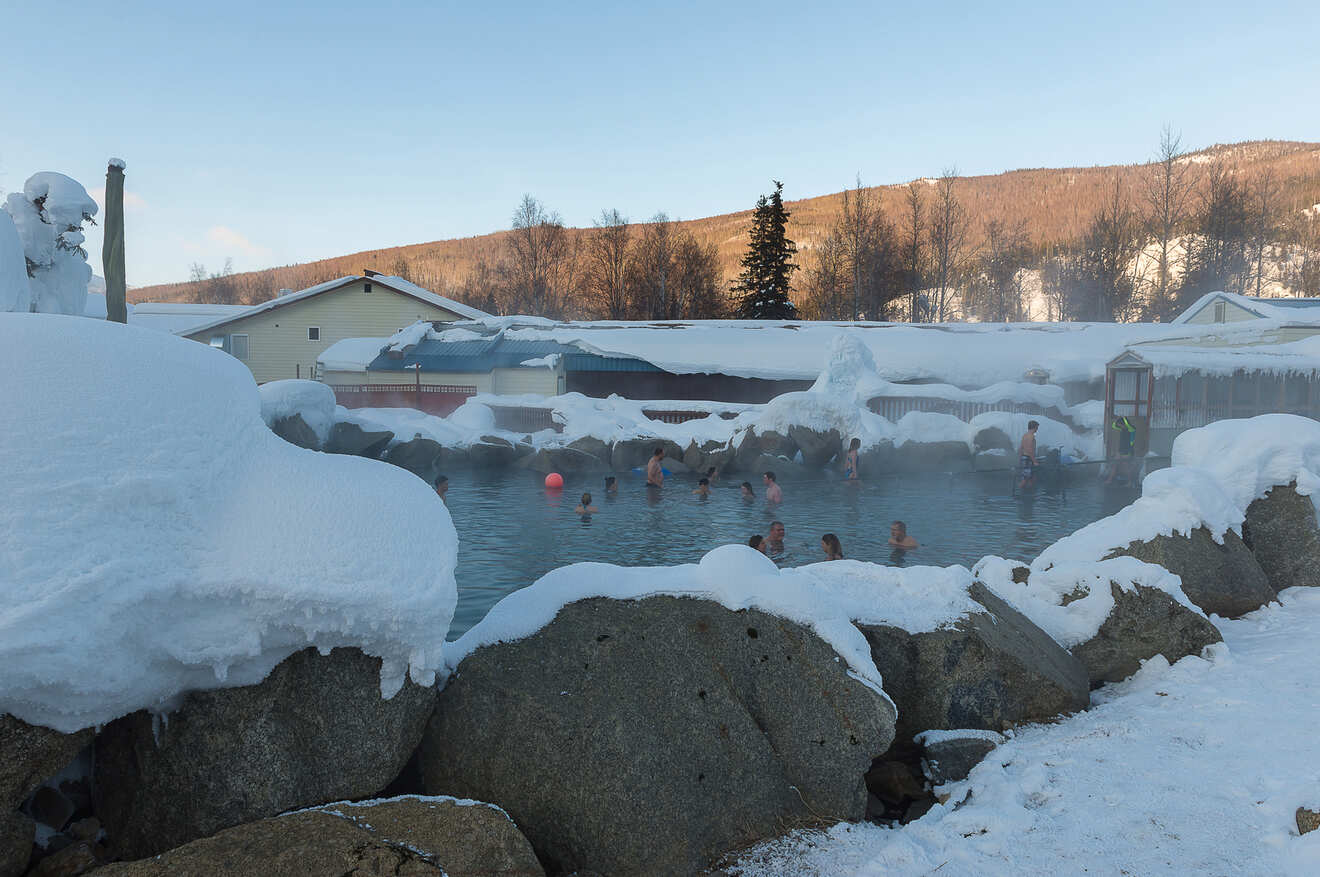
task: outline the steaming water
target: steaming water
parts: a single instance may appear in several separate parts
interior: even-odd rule
[[[852,485],[836,479],[785,482],[783,505],[769,507],[757,482],[755,502],[744,502],[739,495],[740,476],[720,480],[707,500],[691,494],[696,479],[674,476],[657,496],[650,496],[638,476],[621,476],[618,495],[605,496],[602,476],[570,476],[562,493],[547,493],[538,474],[520,471],[493,473],[452,473],[447,500],[460,540],[457,574],[459,601],[450,636],[454,638],[478,622],[503,595],[529,584],[553,568],[576,562],[597,561],[629,566],[672,565],[695,562],[716,545],[746,541],[751,534],[767,534],[772,520],[784,521],[786,554],[780,565],[795,566],[824,559],[818,543],[823,532],[839,536],[846,557],[886,564],[970,565],[989,553],[1028,561],[1055,540],[1132,502],[1138,490],[1101,485],[1091,473],[1074,472],[1066,489],[1044,483],[1030,496],[1013,497],[1011,473],[918,474],[878,477]],[[890,521],[902,518],[921,547],[904,558],[895,558],[887,544]],[[585,521],[573,512],[583,491],[591,491],[598,513]]]

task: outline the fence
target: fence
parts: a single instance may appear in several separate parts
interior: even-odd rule
[[[969,422],[978,415],[990,412],[1002,412],[1027,415],[1048,416],[1066,423],[1069,419],[1056,409],[1052,408],[1047,412],[1039,406],[1006,400],[988,403],[957,400],[935,397],[900,396],[896,397],[874,397],[867,403],[871,411],[892,422],[898,421],[902,416],[913,411],[928,412],[951,415],[965,422]]]
[[[470,397],[476,394],[476,388],[472,386],[409,384],[386,384],[382,385],[330,385],[335,394],[337,403],[347,408],[367,408],[380,407],[411,408],[439,416],[446,416],[458,408]]]

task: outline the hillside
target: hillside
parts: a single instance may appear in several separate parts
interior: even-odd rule
[[[1020,169],[997,174],[960,178],[957,193],[978,227],[992,220],[1025,221],[1028,234],[1040,252],[1075,244],[1117,176],[1136,202],[1148,168],[1142,164],[1095,167]],[[366,268],[403,275],[440,293],[455,293],[479,263],[496,264],[506,246],[507,230],[474,237],[430,242],[360,252],[317,261],[233,275],[229,280],[236,301],[250,303],[271,299],[280,288],[300,288]],[[1320,143],[1281,141],[1256,141],[1211,147],[1185,156],[1196,177],[1204,176],[1213,161],[1222,159],[1248,178],[1270,171],[1281,188],[1280,212],[1292,214],[1320,203]],[[746,243],[751,209],[681,222],[703,244],[714,244],[724,277],[733,278]],[[842,192],[787,202],[792,214],[789,231],[801,250],[810,251],[840,208]],[[131,301],[182,301],[205,297],[194,282],[134,288],[129,294]],[[890,221],[898,221],[904,208],[906,184],[873,187]],[[572,233],[579,236],[590,230],[574,229]],[[753,202],[757,193],[748,192],[748,203]]]

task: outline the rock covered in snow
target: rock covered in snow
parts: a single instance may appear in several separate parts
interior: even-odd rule
[[[1228,529],[1218,541],[1206,527],[1197,527],[1187,534],[1158,535],[1144,541],[1133,542],[1115,552],[1115,556],[1128,556],[1163,567],[1180,578],[1183,590],[1191,601],[1205,613],[1234,619],[1276,600],[1276,593],[1251,551],[1234,531]]]
[[[188,690],[255,684],[288,655],[307,647],[354,646],[383,659],[381,685],[388,694],[398,690],[410,670],[420,683],[433,680],[456,601],[456,537],[445,506],[425,484],[370,460],[306,453],[277,438],[263,423],[258,391],[245,365],[217,350],[167,334],[107,322],[43,314],[0,314],[0,356],[8,380],[0,384],[0,409],[24,412],[0,431],[0,476],[7,494],[0,506],[0,599],[8,609],[0,622],[0,712],[67,732],[106,722],[135,710],[162,706]],[[327,502],[328,490],[352,502]]]
[[[1292,586],[1320,586],[1320,533],[1313,496],[1302,496],[1294,483],[1273,486],[1265,496],[1252,501],[1245,511],[1244,539],[1274,590],[1281,591]]]
[[[382,454],[394,437],[393,433],[385,430],[367,430],[357,423],[341,422],[334,423],[324,449],[327,453],[361,456],[371,458],[377,458]]]
[[[966,779],[972,769],[1005,740],[1004,736],[996,732],[972,729],[952,729],[945,731],[929,731],[916,735],[915,742],[922,747],[922,770],[928,781],[934,786]]]
[[[443,461],[447,450],[433,439],[418,436],[409,440],[397,442],[389,447],[381,456],[384,461],[413,473],[431,484],[444,467]]]
[[[563,607],[547,626],[524,638],[487,645],[467,655],[441,695],[420,753],[426,788],[490,800],[507,810],[533,843],[542,860],[563,871],[692,873],[708,866],[722,853],[826,814],[838,819],[861,819],[867,802],[863,776],[873,758],[888,748],[893,736],[894,709],[884,696],[852,675],[830,646],[801,624],[751,609],[736,612],[711,601],[660,596],[639,600],[586,599]],[[595,564],[568,567],[568,575],[590,575]]]
[[[1144,661],[1161,654],[1171,663],[1189,655],[1199,655],[1205,647],[1221,640],[1219,632],[1185,594],[1179,578],[1159,566],[1125,556],[1099,562],[1080,563],[1033,570],[996,557],[983,558],[974,569],[979,579],[1066,647],[1085,666],[1092,686],[1121,681],[1136,672]]]
[[[27,179],[21,192],[11,192],[3,205],[16,230],[21,243],[30,296],[30,309],[39,312],[82,316],[86,310],[87,287],[92,274],[83,246],[82,224],[92,219],[99,208],[78,181],[56,172],[40,172]],[[22,288],[5,281],[5,275],[12,275],[12,240],[7,243],[8,234],[0,228],[0,301],[11,305],[0,310],[21,310]]]
[[[336,401],[333,389],[324,383],[310,380],[289,379],[268,382],[259,386],[258,391],[261,398],[261,413],[268,426],[278,434],[301,447],[318,450],[328,440],[336,418]],[[302,422],[301,430],[292,422],[295,417]]]
[[[965,728],[1000,731],[1025,723],[1043,721],[1088,707],[1089,685],[1085,668],[1052,638],[982,584],[977,582],[965,587],[967,596],[979,606],[934,630],[912,631],[893,624],[859,623],[888,692],[899,709],[897,734],[900,740],[911,740],[920,731]]]
[[[153,855],[232,826],[299,808],[377,793],[398,775],[419,741],[436,699],[433,687],[408,683],[388,700],[380,696],[380,659],[367,657],[357,650],[340,648],[323,657],[311,648],[289,657],[257,685],[187,694],[176,710],[158,719],[140,711],[111,723],[96,737],[96,807],[117,853],[127,859]]]

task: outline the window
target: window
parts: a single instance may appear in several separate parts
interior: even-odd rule
[[[248,360],[249,354],[249,336],[246,334],[235,334],[230,336],[230,353],[237,358],[244,361]]]
[[[1213,312],[1214,316],[1214,322],[1218,323],[1222,323],[1226,322],[1226,303],[1221,301],[1214,303],[1214,308]]]
[[[372,286],[373,286],[371,282],[365,282],[364,285],[364,293],[370,293],[373,291]]]
[[[228,351],[229,347],[229,336],[223,335],[216,335],[211,337],[209,344],[212,348]]]
[[[309,327],[307,330],[307,340],[312,341],[318,341],[320,337],[319,331],[320,333],[319,327]]]

